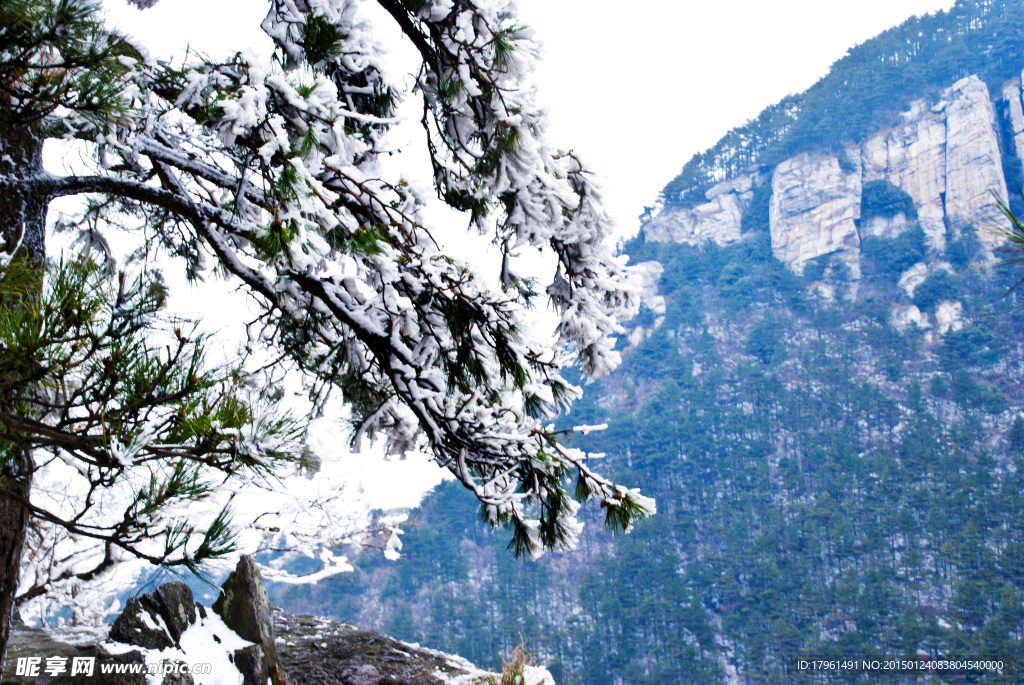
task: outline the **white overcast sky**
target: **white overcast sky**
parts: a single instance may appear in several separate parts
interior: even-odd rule
[[[607,204],[618,225],[617,234],[624,237],[637,233],[637,216],[692,155],[711,146],[730,129],[752,118],[764,107],[812,85],[847,49],[912,16],[950,8],[954,0],[861,0],[857,3],[822,0],[629,0],[518,0],[520,22],[532,27],[544,50],[537,77],[540,101],[548,110],[551,143],[576,150],[602,181]],[[189,44],[210,55],[221,55],[250,48],[266,52],[270,43],[258,28],[269,4],[264,0],[163,0],[154,8],[141,12],[127,6],[124,0],[103,0],[112,21],[147,46],[154,56],[167,57]],[[440,477],[437,469],[424,462],[385,465],[364,458],[357,465],[369,498],[381,507],[410,506]],[[409,47],[396,45],[396,62]]]
[[[518,0],[524,22],[535,27],[546,49],[540,76],[543,100],[549,106],[552,137],[576,148],[604,179],[606,194],[622,235],[634,235],[638,228],[636,218],[692,155],[710,147],[728,130],[754,117],[766,106],[812,85],[851,47],[912,16],[951,8],[953,0],[861,0],[852,3],[827,0],[632,0],[626,2],[595,0]]]

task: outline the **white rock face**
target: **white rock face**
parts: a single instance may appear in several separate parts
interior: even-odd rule
[[[882,216],[874,216],[861,222],[860,233],[861,238],[870,237],[880,237],[891,238],[897,236],[905,231],[911,225],[904,213],[901,212],[893,216],[888,217]]]
[[[985,84],[975,76],[968,76],[943,92],[941,102],[928,109],[923,101],[913,103],[910,110],[902,115],[903,124],[891,130],[878,133],[863,143],[861,150],[864,182],[885,179],[908,193],[917,205],[920,225],[934,250],[945,249],[945,217],[956,230],[969,222],[980,227],[998,215],[992,190],[1005,200],[1007,195],[999,150],[994,107]],[[978,237],[990,248],[997,240],[996,236],[982,228]],[[1024,115],[1018,94],[1017,107],[1021,133],[1020,145],[1024,147]]]
[[[931,264],[923,262],[919,262],[906,270],[901,276],[898,282],[898,287],[903,290],[911,299],[914,295],[917,287],[927,279],[929,275],[938,271],[943,270],[955,275],[955,272],[951,264],[945,261],[938,261]]]
[[[947,92],[950,102],[945,111],[947,135],[945,208],[949,222],[956,229],[970,222],[977,226],[979,242],[991,248],[1001,241],[998,235],[984,226],[997,220],[999,213],[993,193],[1006,202],[1007,191],[1002,172],[994,108],[985,84],[974,75],[956,82]]]
[[[860,239],[871,236],[895,237],[915,224],[903,214],[860,221],[860,207],[863,183],[884,179],[906,192],[915,203],[919,222],[933,251],[945,250],[947,225],[955,232],[969,223],[977,227],[980,243],[990,251],[1002,239],[987,227],[999,217],[994,193],[1003,200],[1007,199],[994,107],[986,86],[977,76],[968,76],[944,91],[938,103],[915,100],[896,127],[873,135],[856,148],[841,151],[858,170],[844,173],[836,156],[806,153],[783,161],[776,168],[771,179],[770,224],[773,254],[800,276],[809,261],[832,253],[849,266],[853,279],[860,279]],[[707,203],[658,215],[643,228],[647,240],[695,244],[713,241],[723,246],[741,239],[741,217],[761,179],[758,174],[743,174],[717,184],[706,193]],[[1004,86],[1002,94],[1008,103],[1017,155],[1024,160],[1024,100],[1020,83],[1015,81]],[[910,294],[926,272],[900,284]]]
[[[643,227],[645,239],[658,242],[683,243],[697,245],[712,241],[722,246],[740,239],[742,212],[753,196],[753,187],[762,180],[759,174],[742,174],[715,185],[705,193],[709,202],[690,208],[685,208],[658,215]]]
[[[928,272],[928,268],[926,262],[918,262],[906,270],[901,276],[898,282],[898,287],[904,291],[908,297],[912,298],[917,287],[927,278]]]
[[[830,303],[836,300],[836,287],[832,284],[821,282],[816,282],[808,286],[808,291],[820,298],[824,302]]]
[[[664,296],[658,295],[658,284],[664,270],[662,264],[656,261],[647,261],[636,264],[639,276],[641,289],[641,302],[655,313],[654,323],[649,327],[637,326],[630,332],[628,339],[630,348],[638,345],[665,321],[666,303]]]
[[[854,278],[860,278],[859,249],[860,242],[855,221],[860,219],[861,177],[859,169],[852,173],[843,172],[835,156],[814,155],[806,153],[779,163],[772,178],[772,195],[770,203],[771,244],[774,255],[798,275],[802,275],[807,262],[823,255],[834,253],[849,266]]]
[[[760,174],[752,173],[754,174],[742,174],[717,184],[708,190],[705,195],[708,200],[712,200],[725,193],[733,193],[737,195],[742,203],[746,204],[751,199],[754,186],[762,181]]]
[[[898,304],[893,306],[891,317],[891,323],[895,329],[902,332],[912,326],[923,330],[931,327],[927,314],[923,313],[914,305],[900,305]]]
[[[919,223],[928,237],[929,242],[935,249],[945,249],[945,236],[943,195],[946,191],[946,126],[941,116],[916,106],[908,114],[916,112],[919,118],[890,131],[880,133],[868,139],[862,147],[863,181],[886,180],[908,193],[918,209]]]
[[[644,227],[644,235],[647,240],[659,242],[682,243],[697,245],[710,241],[723,245],[739,240],[742,214],[742,207],[735,193],[726,193],[715,197],[711,202],[691,208],[685,208],[659,215]]]
[[[658,284],[665,269],[660,262],[654,260],[639,263],[635,265],[639,274],[641,289],[641,302],[649,308],[657,315],[664,315],[666,310],[665,298],[658,294]]]
[[[937,304],[935,313],[936,325],[939,334],[943,335],[950,331],[958,331],[962,329],[964,325],[963,314],[963,306],[961,302],[957,301],[942,301]]]

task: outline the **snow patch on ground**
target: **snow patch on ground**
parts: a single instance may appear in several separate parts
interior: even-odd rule
[[[131,645],[108,641],[102,644],[103,649],[113,654],[135,651],[141,652],[148,666],[168,661],[181,661],[192,667],[199,664],[210,664],[210,674],[195,677],[196,681],[206,685],[242,685],[243,677],[232,661],[234,651],[253,644],[239,636],[224,623],[220,616],[211,611],[206,611],[206,618],[201,617],[183,633],[179,642],[180,648],[168,648],[161,650],[145,649]],[[158,675],[151,675],[147,677],[149,685],[160,685],[164,678]]]
[[[524,668],[523,679],[523,685],[556,685],[552,676],[546,668],[538,666],[528,666]]]

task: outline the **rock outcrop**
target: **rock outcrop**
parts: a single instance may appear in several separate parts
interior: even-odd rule
[[[662,264],[657,261],[647,261],[635,265],[640,278],[641,290],[641,302],[650,309],[657,316],[663,316],[666,311],[666,302],[664,296],[658,295],[658,284],[664,271]]]
[[[281,663],[295,685],[483,685],[490,674],[459,657],[403,643],[381,634],[363,630],[353,625],[310,616],[298,615],[274,608],[272,613],[273,627]],[[103,637],[90,632],[66,631],[56,639],[46,631],[21,625],[14,628],[2,684],[7,685],[147,685],[160,680],[149,681],[145,674],[100,675],[97,668],[92,676],[64,674],[52,677],[42,673],[31,677],[14,675],[17,658],[47,656],[70,658],[93,656],[98,664],[145,663],[141,650],[112,654],[96,644]],[[191,685],[194,679],[186,674],[168,674],[160,685]],[[243,661],[252,658],[252,651],[240,655]],[[236,663],[240,670],[248,664]]]
[[[933,253],[944,251],[949,230],[955,238],[963,225],[974,224],[984,249],[980,259],[989,258],[1000,237],[984,227],[998,220],[997,198],[1007,198],[995,108],[986,84],[976,76],[967,76],[942,92],[937,102],[914,101],[897,126],[872,135],[861,144],[835,155],[805,153],[777,163],[771,178],[770,225],[772,249],[777,258],[799,275],[808,262],[830,253],[848,266],[853,279],[860,278],[860,240],[870,237],[894,238],[916,224],[909,211],[871,216],[861,223],[860,209],[863,183],[885,180],[904,191],[914,203],[917,219]],[[647,240],[695,244],[711,241],[724,245],[742,239],[742,212],[749,206],[755,186],[762,181],[758,174],[743,174],[719,183],[706,192],[707,203],[657,214],[643,229]],[[1015,154],[1024,160],[1024,102],[1019,81],[1013,81],[1003,88]]]
[[[440,685],[444,684],[483,685],[488,674],[462,658],[407,644],[353,625],[310,616],[293,614],[274,608],[273,617],[282,662],[295,685],[385,685],[401,683],[405,685]]]
[[[643,305],[648,308],[653,315],[653,321],[640,323],[634,327],[629,336],[629,348],[637,345],[664,322],[666,311],[666,301],[664,296],[658,294],[658,284],[665,269],[658,261],[647,261],[635,265],[636,272],[639,276],[641,288],[640,298]]]
[[[905,292],[908,298],[913,298],[915,294],[917,287],[922,283],[931,275],[939,271],[945,271],[955,275],[955,272],[951,264],[945,261],[936,261],[931,263],[921,262],[916,263],[901,274],[898,283],[898,287]]]
[[[162,585],[153,592],[127,599],[125,608],[111,627],[110,636],[114,641],[150,649],[160,650],[177,646],[185,630],[196,622],[197,611],[191,589],[183,582],[171,582]]]
[[[904,331],[913,326],[920,330],[924,330],[931,327],[927,314],[921,312],[919,308],[911,303],[907,305],[895,305],[891,313],[891,323],[894,328],[899,331]]]
[[[183,582],[168,583],[145,595],[130,598],[107,635],[96,629],[74,629],[55,634],[16,623],[10,643],[1,685],[195,685],[203,682],[203,675],[194,677],[177,664],[206,662],[221,670],[210,674],[216,682],[233,682],[230,673],[244,685],[483,685],[491,675],[461,658],[412,645],[341,622],[286,612],[270,605],[256,564],[245,556],[225,583],[211,613],[194,601],[191,590]],[[69,666],[75,657],[92,658],[92,673],[73,674]],[[40,658],[34,673],[17,673],[18,659]],[[114,664],[136,665],[140,672],[116,674],[105,672],[103,667]],[[66,667],[61,673],[46,674],[46,658],[63,659]]]
[[[994,109],[987,87],[978,77],[972,76],[960,80],[943,94],[950,102],[944,109],[946,128],[946,185],[945,206],[947,221],[955,230],[968,223],[983,225],[994,222],[999,213],[993,193],[1005,202],[1007,198],[1006,183],[1004,179]],[[978,239],[990,249],[1000,240],[993,231],[978,230]]]
[[[12,629],[1,685],[100,685],[147,685],[146,674],[104,674],[102,681],[94,668],[93,674],[81,673],[71,675],[71,665],[74,659],[93,659],[95,663],[99,662],[113,664],[144,664],[142,652],[133,650],[115,655],[102,647],[105,631],[87,628],[53,633],[44,630],[31,628],[16,620]],[[18,675],[16,667],[19,659],[40,658],[39,673],[32,675]],[[46,672],[47,658],[62,660],[66,671],[57,675]]]
[[[711,202],[661,215],[649,223],[644,229],[646,238],[656,242],[699,244],[710,241],[725,245],[740,239],[741,230],[742,208],[735,195],[730,193],[718,196]]]
[[[660,214],[650,221],[643,229],[646,240],[657,242],[683,243],[697,245],[709,241],[724,245],[739,240],[741,236],[741,224],[743,211],[753,196],[753,187],[762,180],[757,173],[740,175],[716,185],[707,191],[706,196],[709,202],[692,207]]]
[[[861,175],[859,169],[848,172],[842,169],[838,157],[810,154],[803,154],[779,163],[773,176],[770,207],[771,243],[773,254],[795,273],[802,275],[807,262],[824,255],[834,253],[849,266],[854,279],[860,277],[858,221],[860,217],[861,187]]]
[[[235,652],[235,662],[242,660],[254,675],[258,673],[260,677],[252,679],[259,685],[264,685],[269,677],[273,685],[291,685],[285,670],[281,665],[276,649],[270,603],[258,567],[249,556],[243,555],[234,570],[228,577],[222,586],[220,595],[213,605],[212,610],[221,616],[225,624],[243,639],[255,644]]]
[[[935,315],[937,329],[940,335],[944,335],[948,332],[962,330],[964,323],[963,306],[961,302],[955,301],[943,301],[936,304]]]
[[[946,127],[941,114],[926,109],[923,101],[918,101],[903,118],[904,122],[900,127],[872,136],[860,147],[864,181],[887,180],[910,195],[917,209],[919,223],[934,249],[943,249],[945,245],[945,211],[943,198],[946,191]]]
[[[874,237],[890,238],[898,236],[912,226],[912,222],[907,218],[906,213],[900,212],[891,216],[875,216],[865,219],[862,218],[859,234],[861,238]]]
[[[986,223],[997,213],[992,191],[1005,200],[1006,195],[994,108],[986,85],[974,75],[960,80],[942,93],[942,99],[929,109],[924,101],[916,101],[902,117],[902,126],[872,136],[862,146],[863,178],[865,182],[884,179],[908,193],[916,205],[920,224],[933,248],[941,251],[945,246],[946,223],[956,230],[967,223]]]

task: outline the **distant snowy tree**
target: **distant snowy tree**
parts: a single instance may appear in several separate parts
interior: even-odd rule
[[[269,386],[288,370],[300,370],[316,411],[336,392],[352,411],[354,442],[381,435],[391,455],[425,448],[478,498],[487,521],[510,527],[516,554],[571,548],[577,542],[579,501],[599,497],[611,529],[623,530],[655,509],[652,501],[597,474],[550,422],[580,394],[560,373],[574,358],[588,376],[615,368],[617,318],[633,314],[637,298],[608,242],[610,226],[597,190],[575,153],[549,148],[527,78],[536,53],[528,30],[515,23],[513,2],[484,0],[274,0],[262,26],[276,47],[270,64],[245,53],[220,61],[193,58],[177,66],[153,61],[101,22],[92,0],[5,0],[0,5],[0,220],[5,281],[4,306],[0,430],[5,449],[0,490],[1,648],[5,646],[23,545],[60,566],[59,554],[44,555],[45,537],[25,538],[28,520],[39,520],[68,539],[93,539],[101,552],[87,564],[21,578],[42,594],[69,577],[82,582],[105,572],[126,554],[159,563],[192,566],[233,549],[227,510],[200,506],[206,496],[241,479],[273,478],[302,464],[302,430],[270,400]],[[248,325],[250,343],[272,360],[257,375],[208,370],[202,361],[201,339],[159,322],[160,284],[152,275],[151,260],[159,252],[181,259],[191,280],[219,274],[241,283],[260,311]],[[382,167],[398,101],[422,98],[422,128],[437,198],[466,216],[471,230],[490,236],[502,255],[500,289],[489,289],[470,267],[446,255],[431,233],[417,189]],[[386,77],[365,11],[369,3],[383,8],[418,52],[420,63],[411,90]],[[46,266],[45,221],[49,202],[72,194],[86,198],[80,215],[63,221],[62,228],[78,232],[80,253],[64,264]],[[42,145],[50,139],[76,140],[94,161],[87,171],[58,175],[42,169]],[[107,246],[114,232],[143,241],[138,282],[113,272]],[[84,477],[86,489],[59,497],[33,492],[33,479],[50,463]],[[534,337],[525,320],[542,293],[559,316],[555,343]],[[542,285],[522,274],[520,253],[536,248],[552,257],[552,278]],[[336,543],[312,525],[290,542],[312,546]],[[117,514],[100,504],[111,490],[129,494]],[[26,349],[35,354],[31,367],[18,361]]]

